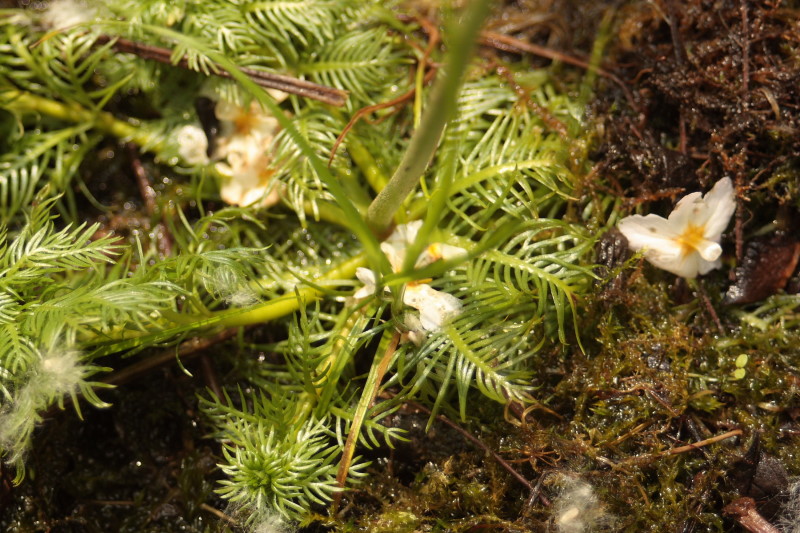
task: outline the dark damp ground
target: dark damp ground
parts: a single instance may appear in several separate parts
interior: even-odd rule
[[[586,61],[603,20],[609,21],[603,68],[621,79],[627,90],[602,75],[590,111],[594,132],[593,171],[583,180],[586,197],[612,194],[623,199],[626,211],[640,205],[664,215],[682,194],[707,189],[726,175],[737,185],[738,211],[725,239],[725,267],[692,286],[640,263],[617,275],[628,254],[623,237],[612,232],[601,240],[596,259],[605,278],[582,305],[580,332],[586,352],[573,345],[537,355],[536,398],[541,402],[525,414],[473,399],[475,419],[496,422],[466,424],[463,428],[520,474],[522,482],[464,434],[438,420],[426,435],[427,415],[411,406],[396,413],[389,422],[409,430],[410,442],[369,452],[371,476],[346,497],[337,520],[321,519],[306,531],[544,531],[551,527],[564,492],[584,502],[592,495],[602,504],[597,510],[582,509],[580,515],[597,531],[741,531],[748,517],[778,525],[784,512],[791,478],[800,474],[800,315],[755,309],[774,293],[797,291],[800,130],[800,14],[797,2],[718,0],[599,2],[534,0],[506,3],[491,29]],[[219,451],[197,409],[196,396],[217,381],[235,380],[234,363],[218,357],[228,347],[224,342],[213,347],[214,357],[187,362],[192,379],[169,363],[134,377],[117,390],[100,392],[114,406],[105,410],[84,409],[84,422],[71,411],[49,413],[30,454],[28,478],[19,486],[12,485],[13,472],[0,471],[0,531],[120,532],[223,531],[225,503],[214,496]],[[150,219],[134,188],[117,202],[131,208],[122,214],[147,226]],[[483,54],[511,65],[522,57],[485,47]],[[560,65],[568,84],[582,76],[581,69]],[[551,60],[527,57],[534,66],[549,67]]]

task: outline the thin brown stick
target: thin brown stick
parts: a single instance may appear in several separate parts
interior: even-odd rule
[[[215,369],[212,363],[211,357],[206,353],[200,354],[200,364],[205,382],[208,387],[218,399],[223,404],[227,403]]]
[[[668,0],[666,4],[668,21],[670,29],[670,33],[673,43],[673,50],[676,61],[680,67],[684,67],[685,48],[680,33],[680,29],[678,26],[678,19],[676,9],[675,0]]]
[[[349,92],[338,89],[317,84],[289,76],[267,72],[245,67],[239,67],[239,69],[261,87],[274,89],[337,106],[345,105]],[[123,38],[106,36],[101,36],[97,38],[98,45],[112,42],[115,49],[120,52],[133,54],[142,58],[167,64],[194,71],[189,64],[188,58],[184,56],[175,63],[172,58],[172,51],[168,49],[131,41]],[[210,71],[204,73],[230,79],[232,75],[217,64],[212,64]]]
[[[337,138],[331,150],[328,162],[329,167],[332,163],[334,158],[339,147],[344,140],[346,136],[359,120],[365,116],[376,111],[387,108],[397,106],[413,98],[416,93],[416,88],[412,88],[407,92],[397,98],[384,102],[364,107],[358,110],[353,116]],[[427,73],[423,83],[425,84],[429,83],[435,73],[433,69]]]
[[[361,108],[355,113],[337,138],[331,150],[328,162],[328,167],[332,164],[338,149],[348,133],[361,118],[369,114],[382,109],[398,106],[413,98],[416,93],[416,87],[412,87],[411,89],[402,95],[386,102],[375,104]],[[428,44],[419,62],[417,69],[425,69],[429,59],[435,47],[439,43],[440,37],[439,32],[435,25],[426,19],[422,18],[418,18],[417,20],[422,28],[428,35]],[[433,68],[424,77],[423,84],[428,84],[433,78],[437,69]]]
[[[510,69],[502,65],[495,65],[494,68],[498,75],[504,78],[511,89],[516,93],[518,97],[528,108],[533,110],[549,128],[556,132],[562,139],[569,140],[569,136],[567,126],[545,107],[538,104],[530,97],[530,91],[526,89],[517,83]]]
[[[151,218],[154,218],[158,211],[158,207],[155,200],[157,195],[152,186],[150,179],[141,162],[139,155],[138,149],[134,143],[128,143],[127,147],[129,151],[134,176],[141,195],[143,199],[146,211]],[[167,257],[172,255],[172,244],[173,240],[168,228],[165,215],[162,213],[162,221],[157,224],[155,233],[159,250],[163,255]]]
[[[199,505],[199,508],[214,515],[215,516],[231,524],[237,524],[236,520],[219,510],[205,503]]]
[[[507,35],[489,31],[483,31],[480,40],[483,45],[506,51],[517,53],[524,52],[556,61],[561,61],[596,73],[611,80],[621,88],[632,109],[638,110],[632,95],[626,84],[617,76],[599,67],[594,66],[576,57],[514,38]]]
[[[634,464],[645,463],[660,458],[689,452],[729,438],[741,435],[743,433],[741,429],[736,429],[698,442],[674,448],[661,452],[655,454],[651,454],[632,457],[615,464],[618,467],[625,464]]]
[[[750,46],[749,31],[749,22],[747,4],[746,0],[741,0],[742,34],[742,88],[743,98],[745,102],[748,100],[749,80],[749,64],[750,60],[749,55]]]
[[[436,419],[444,423],[462,435],[462,436],[493,457],[493,459],[513,477],[530,491],[533,491],[535,488],[527,479],[518,472],[504,459],[480,440],[443,415],[437,415]],[[432,411],[422,405],[412,401],[406,401],[407,404],[430,415]]]
[[[711,317],[721,335],[725,335],[725,330],[719,317],[704,289],[699,283],[698,286],[698,292],[703,303],[707,311]]]
[[[239,328],[229,328],[209,337],[204,338],[196,337],[182,343],[176,348],[167,349],[158,354],[142,360],[108,376],[102,383],[114,385],[119,385],[129,381],[157,367],[172,361],[177,357],[181,357],[185,361],[199,356],[203,350],[232,337],[237,333]]]
[[[82,500],[79,502],[83,505],[113,506],[118,507],[129,507],[137,505],[137,502],[133,500],[100,500],[90,499],[88,500]]]

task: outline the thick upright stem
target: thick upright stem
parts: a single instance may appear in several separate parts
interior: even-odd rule
[[[379,235],[385,232],[392,220],[394,214],[417,183],[432,158],[446,124],[455,111],[457,93],[475,46],[476,40],[484,20],[488,14],[491,0],[473,0],[468,7],[449,44],[449,49],[443,76],[437,79],[419,127],[412,138],[409,147],[395,173],[387,185],[381,191],[369,207],[367,215],[367,221],[373,231]]]

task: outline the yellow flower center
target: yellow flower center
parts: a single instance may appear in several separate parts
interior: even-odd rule
[[[250,135],[255,128],[258,122],[258,118],[254,114],[246,112],[241,112],[235,117],[233,121],[235,133],[237,135],[241,135],[245,136]]]
[[[698,250],[705,240],[704,235],[706,227],[690,224],[689,223],[683,233],[676,239],[681,247],[682,255],[686,256],[691,253]]]

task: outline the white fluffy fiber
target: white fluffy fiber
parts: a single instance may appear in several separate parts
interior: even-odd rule
[[[24,455],[28,440],[36,424],[40,419],[39,413],[48,407],[54,401],[59,401],[63,396],[74,393],[83,377],[83,369],[79,363],[79,356],[77,352],[68,351],[59,353],[48,353],[43,355],[38,368],[33,371],[27,383],[15,392],[12,401],[0,406],[0,449],[8,454],[8,462],[13,463],[20,461]]]
[[[590,484],[575,477],[565,475],[557,482],[561,490],[553,503],[553,523],[558,533],[586,533],[602,531],[607,531],[614,524],[613,516],[607,513],[605,507]]]
[[[800,479],[796,479],[790,485],[788,490],[789,496],[778,519],[776,524],[782,533],[800,533]]]

